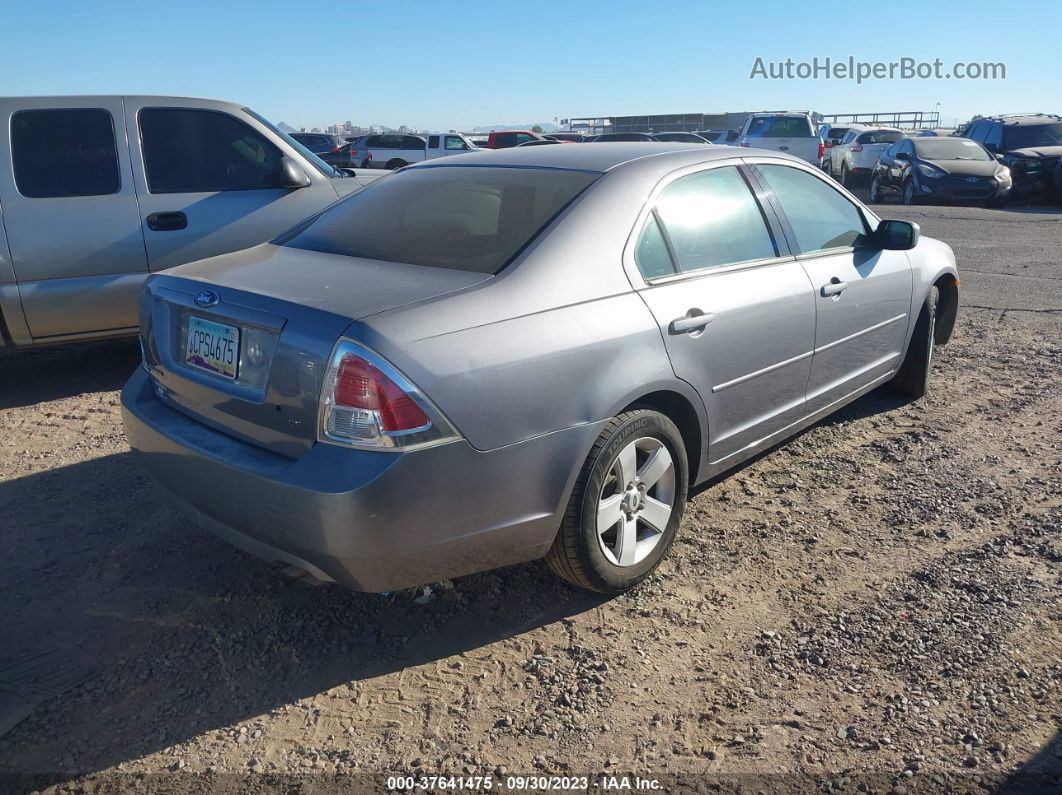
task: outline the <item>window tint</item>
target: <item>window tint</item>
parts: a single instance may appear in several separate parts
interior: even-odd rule
[[[515,133],[500,133],[495,136],[495,146],[500,147],[506,147],[515,146],[517,141]]]
[[[673,274],[675,270],[670,254],[656,218],[655,214],[649,214],[635,248],[635,260],[639,270],[646,279],[652,279]]]
[[[806,116],[761,116],[752,118],[746,136],[751,137],[814,137],[810,122]]]
[[[139,122],[148,184],[151,193],[182,193],[232,191],[271,188],[278,184],[281,152],[261,135],[244,123],[225,113],[186,109],[150,108],[140,111]]]
[[[532,136],[525,134],[518,134],[516,137],[517,145],[530,141],[537,139]]]
[[[988,124],[982,121],[978,121],[968,130],[967,137],[978,142],[983,142]]]
[[[405,150],[424,150],[426,146],[425,140],[416,136],[403,136],[402,148]]]
[[[776,251],[757,202],[736,167],[720,167],[675,180],[661,194],[656,209],[671,241],[679,268],[686,271],[776,256]]]
[[[994,158],[980,145],[972,141],[959,138],[940,137],[934,138],[917,139],[913,147],[920,157],[932,160],[954,160],[989,161]]]
[[[1002,125],[995,124],[991,124],[986,132],[984,143],[986,147],[994,146],[998,149],[1002,150],[1003,134],[1003,130]]]
[[[104,109],[49,109],[17,111],[11,118],[11,143],[14,177],[19,193],[30,198],[48,198],[115,194],[121,188],[112,115]]]
[[[434,149],[439,148],[439,140],[440,136],[436,135],[431,135],[428,139],[428,147]]]
[[[799,169],[785,166],[758,165],[789,220],[800,252],[805,253],[834,248],[852,247],[866,231],[862,214],[858,207],[819,177]]]
[[[294,233],[277,241],[287,246],[378,260],[495,274],[568,203],[600,175],[596,173],[550,169],[439,166],[409,170],[378,181],[351,196]]]

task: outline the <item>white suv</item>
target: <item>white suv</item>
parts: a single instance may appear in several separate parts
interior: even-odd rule
[[[904,131],[891,127],[852,127],[840,142],[829,150],[827,172],[849,188],[856,179],[868,179],[874,168],[881,153],[889,146],[905,136]]]

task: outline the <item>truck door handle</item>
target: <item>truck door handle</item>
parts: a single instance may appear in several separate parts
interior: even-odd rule
[[[669,325],[669,333],[674,334],[688,333],[702,329],[712,322],[715,318],[714,314],[708,313],[709,314],[702,313],[698,310],[692,310],[684,316],[673,320]]]
[[[184,212],[176,211],[169,212],[157,212],[148,215],[146,220],[149,228],[154,231],[174,231],[186,228],[188,224],[187,217]]]
[[[842,281],[836,277],[833,277],[828,284],[821,286],[821,293],[824,297],[838,295],[848,287],[848,283]]]

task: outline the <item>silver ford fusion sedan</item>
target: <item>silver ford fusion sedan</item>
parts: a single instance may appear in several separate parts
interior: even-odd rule
[[[139,305],[144,362],[123,390],[124,420],[131,447],[167,492],[201,525],[255,554],[361,590],[384,591],[544,557],[560,576],[583,588],[614,594],[638,584],[660,563],[679,529],[688,489],[746,460],[883,383],[917,398],[927,390],[934,345],[946,343],[956,320],[959,284],[952,250],[903,221],[883,221],[813,167],[783,154],[689,144],[621,143],[606,147],[554,146],[489,151],[407,167],[323,211],[268,244],[179,267],[148,279]]]

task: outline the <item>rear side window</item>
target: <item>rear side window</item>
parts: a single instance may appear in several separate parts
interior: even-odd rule
[[[789,220],[800,253],[809,253],[837,248],[854,247],[867,230],[860,209],[821,178],[797,168],[774,165],[759,165],[758,168],[764,176]]]
[[[14,177],[19,193],[27,198],[50,198],[107,195],[120,191],[120,178],[112,116],[106,109],[54,109],[17,111],[11,118],[11,146]]]
[[[439,135],[431,135],[428,140],[428,147],[434,149],[438,148],[439,144]]]
[[[657,203],[656,210],[670,240],[680,271],[691,271],[728,264],[776,257],[777,253],[758,204],[737,167],[719,167],[674,180],[662,193]]]
[[[225,113],[202,110],[167,108],[147,108],[139,113],[139,122],[148,186],[151,193],[188,193],[250,190],[276,187],[280,172],[281,152],[260,134],[241,121]]]
[[[515,146],[517,142],[517,136],[513,133],[500,133],[495,136],[495,145],[498,147],[508,147]]]
[[[567,170],[445,166],[415,168],[378,181],[344,200],[309,224],[276,242],[286,246],[377,260],[484,273],[498,273],[562,209],[597,178],[599,173]]]
[[[674,274],[675,270],[672,260],[655,214],[649,214],[635,248],[635,260],[641,274],[648,280]]]
[[[807,117],[801,116],[765,116],[761,117],[754,117],[750,123],[746,137],[814,137],[814,133]]]

